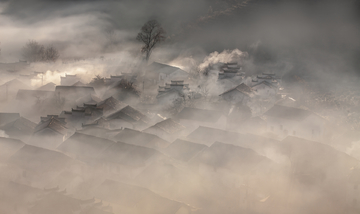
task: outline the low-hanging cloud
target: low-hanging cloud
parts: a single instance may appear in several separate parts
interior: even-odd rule
[[[216,51],[212,53],[204,59],[203,64],[202,62],[199,66],[199,70],[202,71],[203,71],[210,66],[214,65],[218,63],[224,63],[235,62],[241,65],[243,61],[248,55],[246,52],[243,52],[238,49],[233,49],[235,50],[224,50],[223,52],[219,53]]]

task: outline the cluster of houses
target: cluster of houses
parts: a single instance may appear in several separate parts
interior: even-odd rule
[[[180,214],[229,213],[356,213],[360,211],[358,188],[360,177],[358,160],[332,147],[325,142],[329,125],[325,118],[307,109],[288,104],[288,100],[296,102],[292,97],[279,95],[282,80],[273,73],[262,73],[249,79],[237,63],[224,63],[217,73],[217,84],[221,85],[227,82],[233,86],[216,94],[205,96],[187,73],[179,68],[158,63],[152,63],[143,74],[124,74],[103,79],[102,85],[85,84],[75,75],[61,76],[61,85],[49,83],[35,90],[18,80],[13,80],[0,86],[6,89],[5,100],[14,99],[18,104],[26,106],[26,111],[0,113],[0,151],[0,213],[71,213],[94,214],[129,213]],[[251,104],[260,98],[274,100],[273,104],[260,115],[254,115]],[[123,87],[132,86],[133,82],[143,94],[148,90],[156,97],[153,103],[145,103],[134,92]],[[170,114],[168,108],[177,108]]]

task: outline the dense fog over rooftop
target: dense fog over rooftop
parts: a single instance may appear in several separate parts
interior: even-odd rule
[[[360,72],[360,1],[356,0],[155,0],[1,0],[0,8],[0,213],[43,214],[47,213],[70,214],[95,214],[152,213],[157,214],[274,213],[360,213],[360,88],[358,83]]]

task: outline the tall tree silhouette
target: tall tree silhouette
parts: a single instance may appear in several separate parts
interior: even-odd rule
[[[141,50],[142,52],[146,54],[146,61],[148,61],[152,52],[153,48],[159,43],[165,40],[165,37],[166,33],[158,21],[154,20],[149,20],[151,21],[146,22],[141,29],[141,30],[140,34],[139,32],[136,39],[144,43],[144,45]]]

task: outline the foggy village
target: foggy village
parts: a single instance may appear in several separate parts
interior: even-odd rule
[[[82,1],[40,0],[0,0],[0,213],[5,214],[252,214],[360,214],[360,0],[151,0],[103,0]]]

